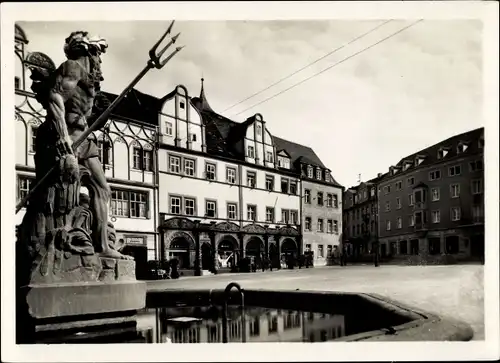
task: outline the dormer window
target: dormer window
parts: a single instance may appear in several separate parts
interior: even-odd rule
[[[262,132],[262,128],[261,125],[257,124],[256,127],[256,132],[257,136],[261,136]]]
[[[326,171],[325,174],[325,180],[328,182],[330,182],[330,175],[329,171]]]
[[[321,169],[318,168],[316,171],[316,178],[319,180],[323,179],[322,178],[322,173]]]
[[[411,167],[412,163],[409,161],[404,161],[403,166],[403,171],[405,171],[409,169]]]
[[[442,159],[442,158],[446,157],[447,153],[448,155],[449,150],[450,149],[446,148],[443,147],[438,150],[438,159]]]
[[[415,166],[419,166],[424,160],[425,159],[424,156],[416,156],[415,159]]]
[[[312,180],[313,176],[313,168],[310,166],[309,165],[307,169],[308,171],[308,178],[311,178]]]
[[[391,166],[389,170],[392,175],[394,175],[398,173],[399,172],[399,168],[392,166]]]
[[[457,147],[457,153],[464,153],[468,148],[468,144],[464,142],[460,142]]]

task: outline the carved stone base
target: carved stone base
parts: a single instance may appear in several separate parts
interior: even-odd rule
[[[131,260],[119,260],[111,258],[101,258],[96,255],[88,256],[73,255],[69,254],[59,259],[59,263],[55,264],[55,268],[45,271],[42,264],[32,273],[31,280],[31,284],[44,284],[74,282],[94,282],[101,281],[105,282],[120,281],[136,281],[135,266],[135,261]]]
[[[136,311],[144,308],[146,300],[146,283],[137,281],[114,281],[110,283],[102,282],[35,284],[23,287],[18,291],[18,313],[16,325],[18,330],[18,343],[33,343],[55,339],[54,341],[62,342],[66,339],[79,339],[79,334],[97,337],[111,331],[121,334],[126,331],[130,332],[135,329],[135,316]]]

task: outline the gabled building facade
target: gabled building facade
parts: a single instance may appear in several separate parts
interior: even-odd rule
[[[418,256],[423,259],[431,261],[439,258],[443,255],[452,255],[455,259],[484,258],[484,173],[483,169],[484,139],[484,128],[479,128],[450,138],[402,159],[396,165],[389,167],[389,173],[379,182],[379,235],[381,246],[381,252],[397,257]]]

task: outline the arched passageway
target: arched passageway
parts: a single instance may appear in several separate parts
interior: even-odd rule
[[[281,251],[282,255],[288,256],[291,255],[295,257],[297,257],[298,249],[297,251],[297,246],[295,241],[289,238],[286,238],[283,242],[281,246]]]
[[[265,246],[264,248],[264,243],[258,238],[256,237],[252,237],[248,242],[245,249],[245,255],[249,257],[261,257],[261,256],[264,252]]]
[[[239,250],[237,240],[230,236],[225,236],[219,243],[217,247],[217,262],[219,268],[230,268],[237,265],[239,258]]]
[[[169,259],[177,259],[179,262],[179,269],[187,269],[192,267],[192,254],[194,254],[194,250],[191,245],[189,241],[184,237],[177,237],[170,242],[169,253]]]

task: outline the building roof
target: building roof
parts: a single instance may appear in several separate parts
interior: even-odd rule
[[[250,117],[242,123],[235,122],[215,112],[210,106],[207,100],[204,88],[204,80],[202,78],[200,96],[192,98],[192,104],[198,109],[201,114],[206,127],[206,134],[207,152],[225,156],[229,156],[241,160],[245,160],[245,151],[243,148],[243,142],[248,126],[255,120],[255,116]],[[303,163],[327,169],[312,148],[274,136],[272,138],[277,152],[284,150],[290,155],[292,170],[300,174],[300,167],[299,163]],[[330,175],[331,178],[328,182],[339,187],[343,187]]]
[[[426,148],[418,151],[403,158],[394,166],[400,169],[407,160],[413,164],[408,170],[412,170],[431,165],[444,160],[452,158],[458,155],[458,145],[462,142],[466,143],[468,147],[464,154],[480,152],[479,145],[479,139],[484,137],[484,126],[470,131],[453,136]],[[445,148],[449,151],[443,159],[439,159],[438,152],[441,148]],[[423,157],[423,161],[418,165],[415,166],[414,162],[416,157]],[[389,179],[393,177],[397,177],[399,173],[395,175],[390,175],[390,173],[386,173],[383,179]]]
[[[132,89],[123,101],[120,102],[112,114],[116,116],[139,121],[154,126],[158,125],[158,114],[161,109],[161,101],[155,97],[141,92],[135,89]],[[108,92],[101,92],[104,97],[111,103],[119,96]]]

